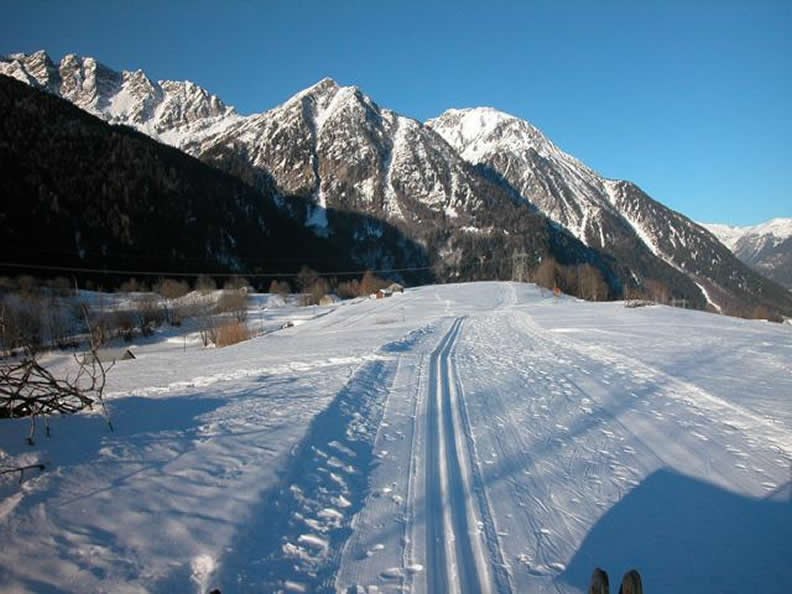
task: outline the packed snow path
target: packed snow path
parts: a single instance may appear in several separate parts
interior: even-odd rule
[[[440,345],[431,355],[427,420],[426,508],[427,518],[426,544],[427,562],[427,589],[433,592],[487,592],[491,590],[488,559],[484,556],[478,520],[473,508],[473,494],[471,486],[470,456],[466,450],[469,442],[460,425],[467,416],[462,409],[461,388],[451,354],[461,330],[462,318],[457,318]]]
[[[385,300],[362,300],[320,308],[277,306],[258,296],[250,313],[251,324],[277,330],[287,319],[296,325],[226,349],[201,350],[195,336],[165,335],[137,347],[138,360],[119,363],[109,378],[110,406],[116,431],[109,434],[100,418],[89,414],[53,420],[53,437],[25,445],[25,421],[1,422],[0,461],[4,467],[45,462],[46,472],[4,477],[0,487],[0,589],[5,592],[205,592],[216,586],[227,592],[585,592],[592,569],[600,565],[616,578],[636,566],[652,591],[741,592],[792,592],[789,544],[792,540],[792,334],[791,327],[661,307],[626,309],[619,303],[587,304],[512,282],[422,287]]]

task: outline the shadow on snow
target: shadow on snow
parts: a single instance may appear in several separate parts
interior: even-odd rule
[[[593,568],[602,566],[615,580],[632,568],[638,568],[648,590],[659,592],[717,592],[721,594],[749,592],[792,592],[792,564],[788,563],[792,538],[792,501],[778,501],[742,496],[668,469],[662,469],[653,473],[609,510],[591,529],[565,571],[558,579],[586,591]]]

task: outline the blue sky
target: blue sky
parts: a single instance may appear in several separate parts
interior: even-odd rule
[[[672,0],[662,2],[613,0],[492,2],[333,1],[181,2],[127,1],[3,2],[0,53],[46,49],[55,60],[67,53],[90,55],[116,69],[144,69],[152,78],[192,79],[244,113],[264,111],[327,75],[344,84],[356,84],[381,105],[424,121],[450,107],[493,106],[531,121],[560,146],[606,176],[633,180],[655,198],[696,220],[751,225],[776,216],[792,217],[792,2]]]

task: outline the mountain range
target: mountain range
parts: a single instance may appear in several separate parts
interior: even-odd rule
[[[701,224],[710,231],[742,261],[783,286],[792,289],[792,218],[776,218],[761,224],[750,226],[735,226],[720,224]]]
[[[214,95],[190,82],[152,81],[141,71],[113,71],[92,58],[67,55],[56,65],[44,51],[28,55],[16,54],[0,59],[0,73],[67,100],[108,123],[130,127],[236,177],[269,197],[288,215],[320,237],[341,243],[360,265],[396,268],[396,262],[431,266],[436,281],[510,277],[515,254],[523,254],[534,268],[549,255],[568,267],[585,263],[601,272],[611,295],[652,290],[687,301],[692,306],[743,315],[758,304],[792,315],[792,295],[743,263],[708,230],[651,198],[634,183],[605,178],[559,148],[530,123],[491,108],[451,109],[424,124],[380,106],[358,88],[341,86],[328,77],[261,114],[241,115]],[[367,217],[364,226],[343,217],[348,213]],[[394,229],[393,242],[380,241],[386,229]]]

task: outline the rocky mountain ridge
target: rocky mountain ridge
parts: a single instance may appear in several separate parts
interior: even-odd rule
[[[56,65],[44,50],[31,54],[12,54],[0,60],[1,73],[68,100],[84,110],[113,124],[129,125],[164,143],[180,148],[184,142],[228,125],[242,117],[231,107],[227,106],[217,97],[190,81],[150,80],[142,70],[116,72],[92,58],[68,54]]]
[[[556,146],[530,123],[492,108],[451,109],[427,123],[472,163],[491,168],[552,219],[561,223],[585,244],[628,264],[633,273],[656,279],[656,273],[638,264],[652,258],[660,260],[694,283],[711,308],[717,311],[734,310],[738,303],[764,298],[769,295],[780,304],[787,303],[784,295],[745,266],[698,224],[654,200],[632,182],[607,179]]]
[[[792,290],[792,218],[775,218],[764,223],[750,226],[736,226],[720,224],[700,224],[712,233],[742,261],[776,282]]]
[[[692,221],[654,201],[631,182],[607,180],[557,147],[530,123],[490,108],[451,110],[424,124],[379,106],[358,88],[341,86],[326,78],[265,113],[241,116],[214,96],[190,83],[152,82],[141,71],[114,73],[90,58],[65,57],[57,68],[42,51],[29,56],[13,55],[0,61],[0,72],[63,97],[110,122],[126,124],[231,173],[257,188],[275,193],[283,207],[322,236],[332,236],[338,229],[327,209],[361,213],[394,226],[436,255],[440,279],[504,278],[513,252],[530,253],[535,264],[548,252],[566,263],[595,263],[610,280],[612,292],[623,286],[641,288],[651,282],[696,306],[735,312],[763,300],[775,309],[792,313],[792,301],[783,290],[759,277]],[[354,232],[374,240],[382,230],[375,222]],[[304,199],[296,210],[288,196]]]

